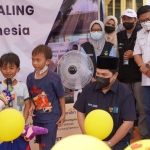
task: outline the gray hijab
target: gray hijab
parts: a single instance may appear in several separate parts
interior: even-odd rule
[[[90,25],[90,26],[89,30],[91,34],[91,29],[94,24],[96,23],[100,25],[102,29],[103,37],[101,39],[97,40],[92,39],[90,34],[89,42],[93,45],[96,56],[99,56],[101,53],[103,49],[105,42],[105,35],[104,26],[103,22],[102,22],[99,20],[94,20]]]

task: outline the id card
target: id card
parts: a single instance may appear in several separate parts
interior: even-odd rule
[[[129,65],[129,59],[123,59],[123,65]]]

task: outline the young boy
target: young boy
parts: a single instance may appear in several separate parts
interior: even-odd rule
[[[25,83],[17,81],[16,76],[20,69],[20,62],[19,58],[16,54],[12,53],[8,53],[3,55],[2,55],[0,59],[0,70],[5,79],[0,83],[0,92],[1,94],[3,90],[7,90],[7,82],[6,84],[7,79],[10,79],[11,81],[12,90],[13,90],[15,97],[13,101],[12,102],[12,106],[15,110],[16,109],[22,113],[26,122],[27,119],[30,106],[29,95],[27,87]],[[29,150],[29,142],[27,142],[22,138],[24,137],[20,137],[10,142],[4,142],[1,144],[0,145],[0,150]],[[5,108],[9,107],[8,105],[4,105]],[[1,101],[2,103],[2,100]]]
[[[65,118],[65,102],[64,95],[65,95],[61,81],[61,80],[58,74],[48,69],[48,64],[49,66],[52,57],[52,53],[51,48],[45,45],[40,45],[36,47],[35,47],[33,51],[32,52],[32,64],[35,69],[35,71],[29,74],[27,78],[27,84],[30,96],[31,102],[31,109],[29,110],[29,114],[34,117],[33,118],[33,125],[42,127],[47,128],[49,132],[47,134],[40,136],[41,135],[36,136],[36,138],[35,142],[40,144],[39,145],[40,150],[50,150],[53,146],[55,144],[56,138],[57,128],[58,126],[62,126]]]

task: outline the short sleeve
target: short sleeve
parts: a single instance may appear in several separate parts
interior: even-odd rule
[[[77,100],[74,105],[73,107],[78,111],[84,113],[85,113],[86,109],[86,99],[87,91],[85,87],[79,96],[78,96]]]
[[[137,38],[135,43],[133,55],[142,54],[142,53],[139,43],[138,32],[137,34]]]
[[[136,116],[135,103],[135,99],[133,95],[133,93],[131,93],[127,95],[123,100],[121,111],[121,118],[125,121],[131,121],[136,120]]]
[[[56,84],[54,84],[55,91],[58,97],[62,97],[66,95],[65,94],[63,86],[61,80],[61,79],[58,75],[58,82],[57,80]]]
[[[24,95],[24,101],[28,100],[29,98],[29,94],[28,89],[26,84],[24,84],[24,92],[22,93],[24,93],[23,97]]]
[[[28,77],[27,78],[26,83],[28,92],[29,94],[29,98],[33,98],[32,97],[30,93],[30,89]]]

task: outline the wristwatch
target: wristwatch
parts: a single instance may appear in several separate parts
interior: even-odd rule
[[[150,68],[150,64],[148,63],[146,63],[146,66],[149,70]]]
[[[106,143],[108,143],[109,147],[113,147],[113,146],[110,141],[110,140]]]

